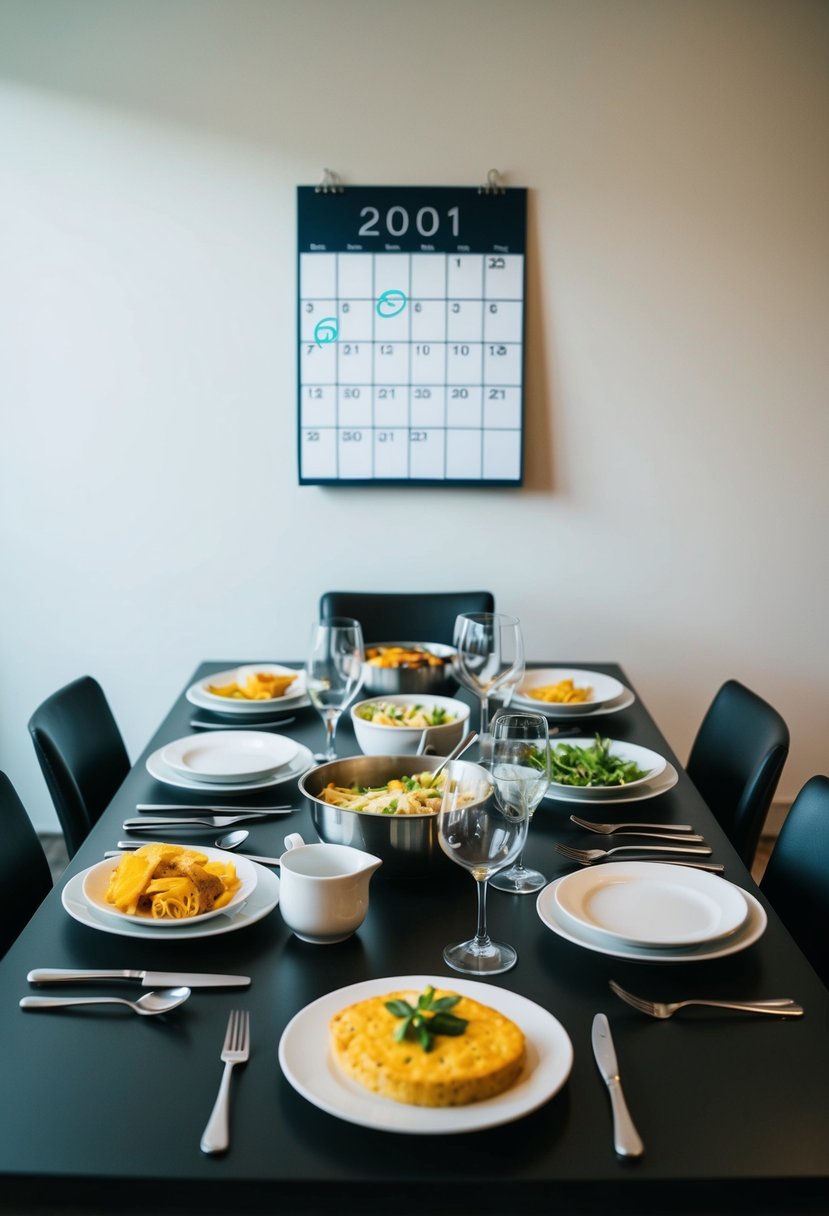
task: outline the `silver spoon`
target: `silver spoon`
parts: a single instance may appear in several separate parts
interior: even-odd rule
[[[81,1005],[110,1004],[120,1004],[128,1007],[137,1014],[148,1016],[166,1013],[176,1008],[189,998],[192,990],[188,987],[172,987],[149,992],[136,1001],[114,996],[97,997],[57,998],[42,996],[27,996],[18,1001],[22,1009],[41,1009]]]
[[[250,835],[249,831],[242,829],[237,829],[217,838],[214,843],[215,847],[229,851],[239,848]],[[104,856],[107,858],[121,856],[119,851],[130,850],[135,850],[142,846],[137,842],[123,840],[118,842],[118,849],[106,852]],[[243,853],[242,856],[265,865],[278,865],[280,859]]]
[[[432,783],[433,786],[438,776],[448,764],[461,756],[478,738],[478,733],[475,731],[470,731],[442,761],[440,765],[431,773]]]

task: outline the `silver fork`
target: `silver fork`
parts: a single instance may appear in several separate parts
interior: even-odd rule
[[[226,1150],[229,1144],[228,1112],[231,1074],[234,1065],[247,1062],[249,1055],[249,1015],[247,1011],[233,1010],[230,1014],[220,1058],[225,1066],[216,1100],[200,1143],[201,1150],[206,1153],[216,1153]]]
[[[639,1011],[657,1019],[668,1019],[678,1010],[688,1006],[701,1006],[781,1016],[803,1016],[804,1009],[790,998],[768,999],[740,1002],[711,999],[692,999],[670,1003],[649,1001],[633,995],[620,987],[617,983],[611,980],[608,984],[615,995]]]
[[[712,854],[712,847],[705,845],[672,846],[668,845],[637,845],[617,846],[610,849],[576,849],[564,844],[556,843],[556,850],[567,859],[586,865],[602,860],[615,854],[624,853],[656,853],[674,855],[687,855],[706,856]]]
[[[653,838],[689,842],[704,842],[704,837],[693,833],[692,825],[676,825],[644,823],[598,823],[583,819],[573,814],[569,817],[571,822],[584,829],[599,834],[625,834],[649,836]]]
[[[242,822],[263,819],[262,815],[251,812],[231,815],[208,815],[200,817],[175,818],[159,817],[148,817],[125,819],[122,826],[123,830],[133,832],[174,826],[178,827],[199,826],[218,828],[226,827]]]

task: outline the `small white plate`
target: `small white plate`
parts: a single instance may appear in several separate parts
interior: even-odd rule
[[[549,790],[569,793],[576,790],[584,798],[612,799],[620,795],[634,790],[657,779],[665,770],[667,762],[663,756],[649,749],[624,741],[609,740],[610,755],[633,762],[647,774],[643,777],[620,786],[575,786],[551,780]],[[567,738],[560,741],[555,739],[551,740],[550,749],[570,747],[587,749],[595,745],[595,738]]]
[[[305,672],[301,669],[294,669],[275,664],[261,663],[230,669],[212,674],[196,682],[187,689],[186,698],[193,704],[216,713],[237,716],[272,715],[281,709],[294,710],[310,704],[305,683]],[[208,685],[219,685],[236,682],[258,671],[281,675],[295,674],[296,680],[283,697],[260,700],[238,699],[220,696],[209,691]]]
[[[217,936],[246,927],[264,918],[276,907],[279,899],[279,879],[267,869],[254,862],[257,872],[257,884],[249,900],[232,915],[189,924],[177,923],[169,929],[157,928],[157,922],[136,924],[123,918],[117,919],[110,915],[103,914],[88,904],[83,895],[83,882],[88,871],[83,871],[73,876],[65,885],[61,894],[62,906],[74,920],[90,928],[113,935],[158,941]]]
[[[636,802],[656,797],[673,788],[678,783],[678,773],[670,762],[666,762],[664,771],[656,778],[639,785],[629,793],[630,786],[618,787],[618,792],[611,794],[609,790],[603,791],[604,798],[595,798],[595,790],[591,792],[582,787],[569,787],[561,785],[550,785],[544,797],[554,801],[562,801],[581,804],[603,802],[611,802],[615,805]]]
[[[522,707],[543,709],[550,716],[572,717],[592,713],[620,697],[625,690],[623,685],[616,679],[598,672],[575,668],[537,668],[528,670],[513,695],[513,702]],[[528,695],[530,689],[556,684],[567,679],[572,680],[576,688],[588,687],[591,691],[589,701],[564,703],[540,701]]]
[[[297,755],[298,745],[293,740],[263,731],[231,730],[190,735],[167,744],[162,751],[162,761],[181,775],[197,782],[235,783],[264,779],[289,763]]]
[[[154,919],[145,915],[129,915],[120,911],[107,901],[106,894],[112,874],[119,864],[120,858],[105,859],[85,871],[82,887],[83,896],[94,910],[123,922],[153,927],[165,931],[187,924],[200,924],[217,916],[232,915],[249,899],[256,887],[258,874],[254,863],[240,855],[210,847],[195,846],[196,850],[207,856],[208,860],[234,864],[241,885],[225,907],[209,911],[183,921]]]
[[[564,876],[552,882],[539,893],[536,905],[537,912],[545,926],[562,938],[591,951],[624,960],[654,963],[684,963],[710,960],[727,956],[741,951],[756,943],[763,934],[767,924],[767,916],[760,902],[748,892],[743,892],[748,908],[748,915],[742,926],[729,936],[713,943],[703,943],[691,946],[654,948],[629,945],[612,941],[603,934],[565,918],[555,899],[557,885],[565,880]],[[656,866],[664,863],[642,863]]]
[[[328,994],[302,1009],[287,1025],[279,1043],[279,1062],[289,1083],[313,1105],[345,1121],[378,1130],[414,1134],[451,1134],[482,1130],[522,1118],[548,1101],[566,1082],[573,1063],[573,1046],[563,1026],[546,1009],[515,993],[489,984],[452,977],[407,976],[376,979],[357,983]],[[429,985],[459,993],[494,1008],[517,1023],[526,1036],[527,1057],[524,1070],[514,1085],[496,1097],[459,1107],[433,1108],[404,1104],[373,1094],[339,1071],[329,1050],[329,1020],[336,1012],[355,1002],[394,991],[409,990],[420,993]]]
[[[555,902],[569,920],[611,939],[631,945],[660,948],[693,945],[718,940],[736,931],[748,917],[748,907],[741,889],[710,873],[674,865],[661,865],[645,862],[623,862],[581,870],[562,879],[555,887]]]
[[[200,793],[216,793],[227,796],[267,789],[298,778],[315,765],[313,753],[301,744],[296,744],[297,751],[292,761],[269,776],[255,781],[232,783],[224,783],[193,780],[178,773],[166,764],[162,756],[163,748],[159,748],[146,759],[146,770],[154,779],[164,784]]]

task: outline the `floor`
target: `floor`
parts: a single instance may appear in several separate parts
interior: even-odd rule
[[[67,865],[68,859],[62,836],[58,834],[42,834],[41,839],[52,873],[53,881],[56,881]],[[755,881],[759,883],[767,863],[774,844],[774,837],[763,837],[759,843],[752,870],[752,875]]]

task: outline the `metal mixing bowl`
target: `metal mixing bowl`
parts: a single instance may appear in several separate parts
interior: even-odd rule
[[[363,666],[364,690],[370,696],[401,694],[451,694],[457,687],[452,661],[456,653],[452,646],[436,643],[386,641],[366,644],[366,652],[375,647],[401,646],[407,649],[413,648],[427,651],[448,661],[438,666],[404,667],[377,667],[366,661]]]
[[[317,832],[323,841],[355,847],[382,858],[384,863],[375,876],[375,880],[398,877],[447,879],[463,875],[463,868],[452,862],[442,851],[438,842],[437,813],[405,816],[367,814],[336,807],[317,797],[326,785],[377,787],[392,779],[435,770],[442,762],[442,756],[357,756],[326,763],[306,773],[299,782],[299,788],[306,797]],[[478,770],[485,782],[487,776],[477,765],[464,761],[456,761],[462,768]]]

